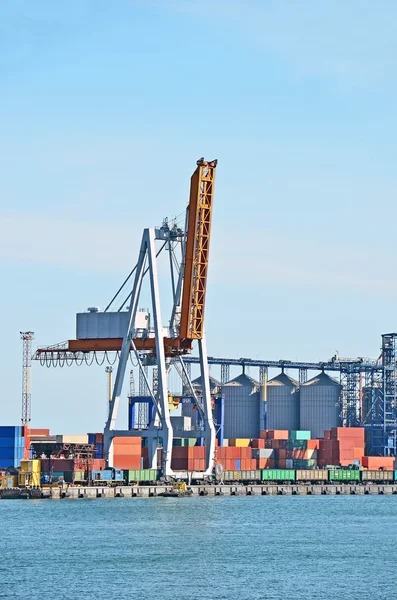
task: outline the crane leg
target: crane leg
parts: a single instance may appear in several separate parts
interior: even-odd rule
[[[206,441],[206,469],[205,473],[212,476],[215,457],[215,445],[216,433],[213,418],[211,402],[208,362],[206,346],[205,333],[203,333],[203,338],[198,340],[202,385],[202,399],[204,411],[204,437]]]
[[[112,466],[112,454],[111,450],[113,437],[112,432],[116,427],[116,423],[120,399],[122,391],[130,349],[131,341],[131,331],[134,326],[144,271],[145,264],[147,253],[147,245],[145,231],[142,238],[141,245],[130,303],[129,311],[128,326],[124,335],[120,357],[116,377],[109,409],[109,413],[104,432],[104,454],[110,466]]]
[[[146,230],[148,248],[149,268],[155,332],[157,365],[158,369],[158,392],[161,415],[163,446],[163,475],[168,476],[173,474],[171,467],[172,450],[173,440],[173,431],[170,419],[168,404],[168,394],[167,369],[164,346],[164,336],[161,316],[160,301],[157,266],[155,246],[155,233],[154,229]]]

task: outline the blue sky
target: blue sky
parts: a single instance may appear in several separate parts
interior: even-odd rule
[[[135,262],[142,229],[183,211],[188,198],[189,178],[199,156],[218,159],[206,322],[209,355],[276,359],[327,360],[337,350],[344,356],[378,356],[381,333],[395,329],[395,272],[396,170],[396,6],[393,1],[307,2],[259,0],[234,1],[218,0],[121,0],[116,3],[98,0],[38,1],[4,0],[0,3],[0,249],[2,329],[0,423],[19,423],[21,399],[21,330],[35,330],[35,345],[46,345],[75,337],[75,313],[93,304],[103,308]],[[48,369],[33,364],[32,426],[50,426],[54,432],[100,430],[105,419],[106,377],[103,368]]]

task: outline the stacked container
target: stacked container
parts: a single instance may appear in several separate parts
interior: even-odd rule
[[[115,437],[113,440],[113,467],[120,469],[141,469],[142,465],[142,439],[139,437]]]
[[[92,444],[96,446],[95,458],[99,459],[103,458],[103,433],[88,433],[88,444]]]
[[[364,452],[364,428],[346,428],[337,427],[324,431],[324,439],[320,441],[318,459],[318,463],[321,468],[327,465],[348,466],[355,463],[361,465]]]
[[[192,447],[186,446],[181,447],[174,447],[173,450],[171,464],[171,468],[177,471],[182,471],[186,470],[191,471],[201,471],[205,470],[205,446],[196,446]]]
[[[0,426],[0,468],[19,467],[21,462],[25,455],[25,440],[23,435],[24,431],[24,428],[20,426]]]

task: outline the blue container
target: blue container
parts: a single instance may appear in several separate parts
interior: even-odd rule
[[[15,438],[11,437],[0,437],[0,448],[9,447],[14,447],[15,445]]]
[[[241,470],[241,459],[236,459],[236,469],[237,471]]]
[[[0,469],[6,469],[10,467],[14,467],[14,459],[12,458],[0,458]]]
[[[97,444],[96,447],[96,451],[95,458],[103,458],[103,444]]]
[[[95,444],[96,434],[94,433],[89,433],[88,436],[88,443],[91,444]]]
[[[18,437],[22,437],[22,427],[20,426],[0,426],[0,437],[14,437],[12,438]]]
[[[0,459],[14,459],[15,449],[13,446],[11,447],[1,447],[0,450]]]

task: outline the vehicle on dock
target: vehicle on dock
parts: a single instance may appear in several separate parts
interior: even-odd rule
[[[182,481],[179,481],[174,483],[171,489],[163,492],[158,495],[161,497],[188,497],[193,495],[192,489],[187,486],[186,482]]]

